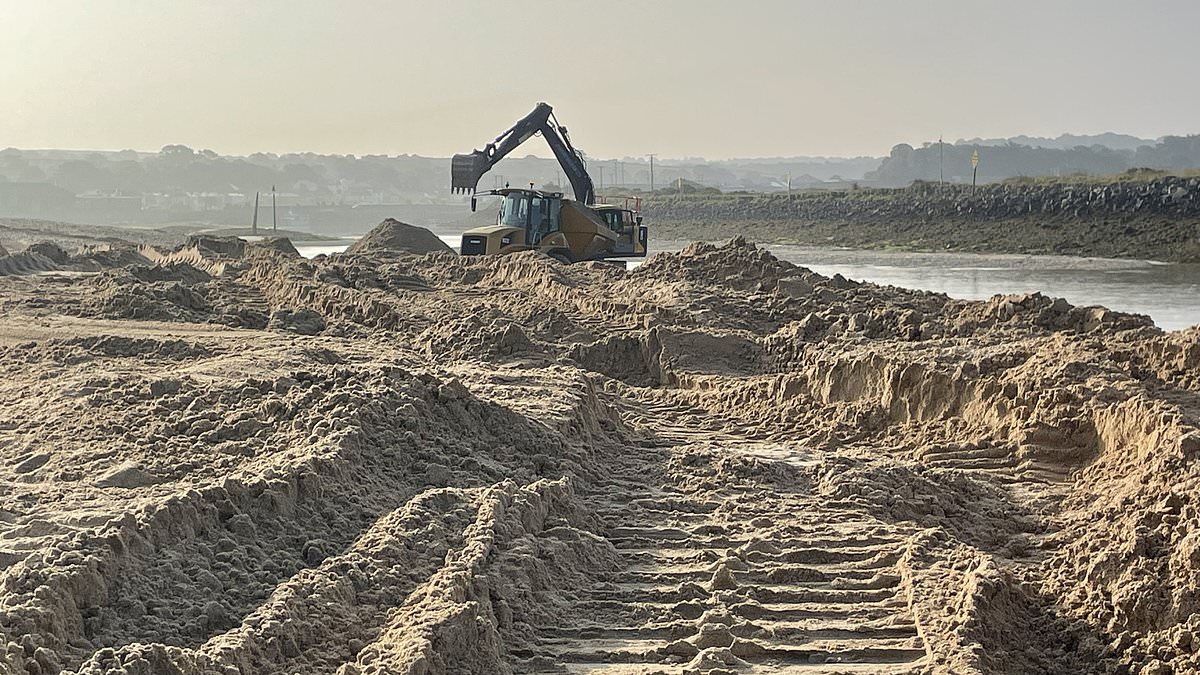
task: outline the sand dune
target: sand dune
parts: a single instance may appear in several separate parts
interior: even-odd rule
[[[266,247],[180,249],[19,269],[0,279],[0,667],[13,673],[829,673],[1194,672],[1198,667],[1196,566],[1200,564],[1195,456],[1200,450],[1200,332],[1163,333],[1144,318],[1030,294],[973,302],[817,275],[739,240],[655,256],[632,273],[596,264],[563,265],[534,253],[488,259],[447,255],[335,255],[315,263]]]

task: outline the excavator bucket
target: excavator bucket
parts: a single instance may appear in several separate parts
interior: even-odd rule
[[[476,150],[468,154],[457,154],[453,156],[451,169],[452,177],[452,193],[474,193],[481,176],[491,167],[484,152]]]

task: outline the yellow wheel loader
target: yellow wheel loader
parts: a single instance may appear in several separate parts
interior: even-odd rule
[[[594,187],[581,154],[571,144],[566,128],[558,124],[549,105],[540,102],[533,111],[483,149],[453,156],[451,169],[453,193],[471,193],[472,211],[480,194],[501,196],[496,224],[472,229],[463,232],[460,252],[464,255],[494,255],[526,250],[539,250],[564,262],[635,257],[646,257],[649,230],[642,223],[639,199],[626,197],[621,204],[609,203],[597,204]],[[562,193],[510,187],[479,193],[477,189],[479,179],[497,163],[538,132],[545,138],[571,184],[576,199],[565,198]]]

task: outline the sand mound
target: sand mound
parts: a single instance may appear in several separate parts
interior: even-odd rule
[[[262,240],[250,243],[249,250],[267,250],[283,254],[290,257],[301,257],[299,252],[287,237],[267,237]]]
[[[212,279],[212,275],[185,262],[176,262],[158,265],[132,265],[127,268],[128,272],[140,280],[147,283],[164,282],[185,282],[189,284],[198,284]]]
[[[190,235],[185,244],[184,249],[195,248],[203,255],[236,258],[242,257],[246,250],[246,241],[237,237],[208,235]]]
[[[29,250],[0,257],[0,276],[15,276],[33,274],[59,269],[58,265],[51,259],[38,253]]]
[[[626,672],[736,672],[790,668],[827,672],[1196,672],[1200,667],[1200,501],[1200,354],[1197,330],[1165,334],[1136,317],[1029,294],[975,302],[827,277],[782,261],[743,240],[657,255],[634,273],[591,264],[564,266],[535,253],[500,257],[398,256],[391,247],[315,261],[198,239],[189,248],[89,275],[0,279],[0,448],[0,671],[23,673],[277,672],[538,673],[602,664]]]
[[[297,333],[303,335],[315,335],[326,329],[326,323],[321,315],[311,310],[305,309],[292,310],[282,309],[273,312],[270,317],[269,328]]]
[[[71,256],[69,266],[73,269],[84,271],[96,271],[138,265],[144,265],[149,262],[147,258],[141,254],[137,246],[130,244],[105,245],[87,246],[81,251]]]
[[[388,218],[382,222],[348,248],[346,254],[362,254],[396,252],[420,254],[454,251],[429,230]]]
[[[60,246],[56,243],[49,241],[42,241],[29,246],[28,252],[37,254],[45,257],[57,264],[63,264],[67,262],[69,258],[69,254]]]

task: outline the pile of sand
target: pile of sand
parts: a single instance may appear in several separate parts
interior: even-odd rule
[[[195,248],[205,255],[237,258],[244,255],[247,242],[237,237],[200,234],[189,236],[183,248],[186,249]]]
[[[290,240],[286,237],[266,237],[261,240],[256,242],[252,242],[249,247],[252,250],[267,250],[283,254],[290,257],[300,257],[300,254]]]
[[[56,243],[52,241],[42,241],[29,246],[28,252],[37,254],[45,257],[57,264],[63,264],[69,261],[69,253]]]
[[[127,243],[116,243],[118,244],[87,245],[71,256],[69,266],[73,269],[81,271],[94,271],[148,264],[149,260],[141,254],[138,247]]]
[[[346,252],[350,254],[362,254],[396,252],[420,254],[443,252],[453,252],[452,248],[447,245],[428,229],[407,224],[388,217],[364,236],[349,247]]]
[[[35,274],[59,269],[59,265],[49,258],[41,254],[28,250],[0,257],[0,276],[13,276]]]
[[[359,254],[314,261],[197,241],[188,257],[221,256],[221,274],[172,257],[39,284],[34,277],[0,277],[0,400],[11,401],[0,421],[0,670],[30,673],[394,672],[413,673],[562,672],[577,663],[619,664],[630,672],[729,672],[793,665],[833,672],[1196,672],[1200,667],[1200,470],[1200,331],[1164,334],[1141,318],[1029,294],[974,302],[814,274],[741,240],[658,255],[634,273],[596,265],[562,266],[534,253],[500,257],[397,256],[384,231],[430,233],[392,221],[367,237]]]

